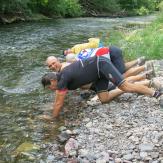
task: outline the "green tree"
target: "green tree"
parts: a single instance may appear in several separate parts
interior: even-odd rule
[[[118,2],[118,0],[79,0],[79,1],[86,10],[88,11],[90,10],[98,12],[104,12],[115,13],[120,11],[120,6]]]
[[[9,14],[7,13],[12,14],[18,13],[16,14],[24,13],[28,12],[28,7],[27,5],[30,0],[22,0],[24,1],[18,0],[7,0],[3,1],[5,0],[0,0],[0,13],[3,14]]]

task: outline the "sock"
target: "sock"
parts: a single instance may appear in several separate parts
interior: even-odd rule
[[[155,91],[153,97],[158,98],[163,94],[159,91]]]

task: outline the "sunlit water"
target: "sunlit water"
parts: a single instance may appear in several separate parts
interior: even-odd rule
[[[45,112],[49,113],[52,106],[53,96],[52,92],[43,89],[40,83],[41,76],[48,71],[45,65],[45,61],[46,57],[52,54],[57,56],[61,56],[63,50],[77,43],[86,42],[89,37],[95,37],[102,33],[104,35],[110,30],[117,26],[120,26],[129,22],[141,22],[153,20],[153,17],[143,17],[135,18],[118,18],[114,19],[104,18],[85,18],[69,19],[49,20],[37,22],[30,22],[0,26],[0,162],[25,162],[28,157],[24,159],[17,154],[15,155],[16,148],[23,143],[26,142],[39,146],[41,148],[32,153],[33,158],[30,158],[30,162],[40,162],[38,161],[46,162],[48,157],[49,156],[45,155],[43,145],[54,141],[56,137],[57,128],[62,125],[62,121],[57,124],[48,123],[38,119],[39,115],[41,115]]]

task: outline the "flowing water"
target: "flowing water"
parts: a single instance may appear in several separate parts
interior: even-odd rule
[[[51,113],[53,97],[52,92],[43,89],[40,83],[41,76],[48,71],[45,65],[46,57],[52,54],[57,56],[61,56],[63,50],[77,43],[86,42],[88,38],[97,36],[101,33],[105,34],[110,30],[114,29],[114,27],[123,25],[129,22],[138,22],[151,21],[154,17],[143,17],[136,18],[118,18],[114,19],[104,18],[88,18],[66,19],[50,20],[35,22],[29,22],[0,26],[0,162],[48,162],[48,156],[44,155],[45,150],[44,145],[50,143],[55,140],[57,133],[57,128],[63,124],[62,120],[56,124],[44,122],[37,117],[45,113]],[[31,149],[36,149],[31,151]]]

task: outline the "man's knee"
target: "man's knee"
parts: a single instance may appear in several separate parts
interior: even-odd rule
[[[132,76],[125,78],[126,81],[130,83],[134,83],[133,76]]]
[[[129,92],[135,92],[135,87],[133,87],[133,85],[127,81],[126,81],[122,83],[118,88],[122,90],[122,91]]]

